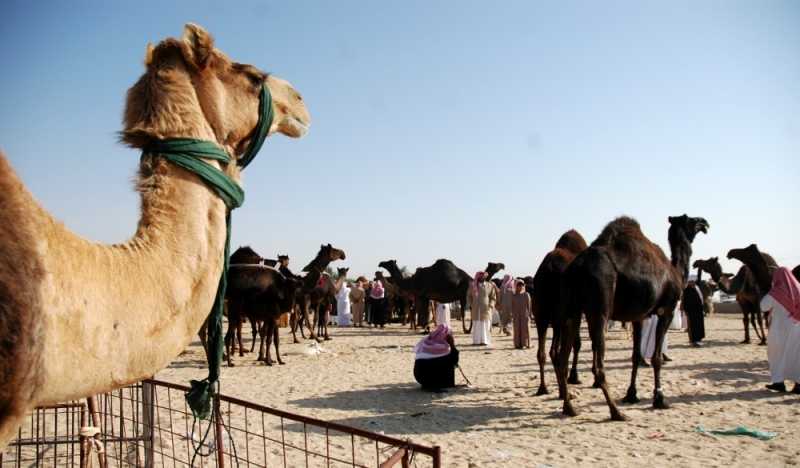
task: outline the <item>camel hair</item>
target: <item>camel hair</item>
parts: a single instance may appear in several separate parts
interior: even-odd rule
[[[702,275],[703,271],[698,269],[696,285],[701,292],[703,299],[703,307],[704,315],[708,316],[714,314],[713,298],[713,294],[720,289],[719,288],[716,282],[712,281],[703,280]]]
[[[407,278],[403,277],[395,259],[379,263],[379,267],[387,270],[390,274],[392,282],[402,289],[414,295],[414,302],[416,307],[427,305],[429,300],[433,300],[443,303],[459,302],[462,310],[462,326],[465,333],[470,333],[472,326],[471,321],[468,329],[464,318],[465,314],[467,297],[471,284],[472,279],[469,274],[458,268],[451,261],[444,259],[439,259],[430,267],[417,268],[414,274]],[[417,313],[418,327],[425,329],[428,324],[428,314],[421,314]]]
[[[548,327],[552,325],[553,329],[553,337],[549,354],[552,362],[560,341],[563,328],[563,313],[559,313],[562,303],[562,288],[564,272],[569,264],[582,252],[588,247],[584,239],[576,230],[569,230],[560,237],[554,249],[545,256],[532,280],[532,311],[535,321],[538,337],[538,346],[537,357],[540,373],[540,385],[535,395],[541,395],[549,393],[545,381],[545,370],[546,360],[545,347]],[[581,346],[580,336],[576,335],[573,344],[573,360],[568,382],[572,384],[580,384],[577,371],[578,356]]]
[[[659,409],[670,408],[662,393],[660,372],[662,364],[661,347],[688,276],[693,240],[698,232],[707,233],[710,224],[703,218],[692,218],[685,215],[669,218],[668,240],[671,250],[671,262],[658,246],[645,237],[637,221],[628,217],[621,217],[609,223],[594,242],[567,267],[564,274],[565,326],[554,364],[559,384],[559,394],[563,395],[563,413],[572,416],[578,415],[572,404],[569,393],[566,370],[570,351],[581,324],[581,313],[585,315],[592,344],[595,382],[602,389],[613,420],[621,421],[630,420],[618,408],[609,391],[604,365],[605,343],[608,319],[633,323],[633,366],[630,384],[624,402],[637,403],[636,375],[641,359],[642,320],[656,314],[658,318],[656,333],[655,351],[652,360],[655,385],[653,407]]]
[[[750,269],[753,274],[758,290],[758,303],[760,312],[760,302],[767,293],[771,290],[774,273],[778,266],[776,261],[768,254],[760,252],[756,244],[752,244],[745,248],[730,250],[727,255],[727,259],[737,259]]]
[[[141,159],[136,187],[141,197],[141,218],[133,238],[118,245],[99,245],[70,232],[35,200],[5,159],[0,154],[0,214],[4,231],[0,245],[0,403],[0,450],[12,439],[25,414],[33,407],[102,394],[148,378],[167,366],[192,340],[212,308],[223,267],[228,207],[198,176],[155,155]],[[196,25],[186,24],[181,39],[169,38],[146,49],[144,74],[127,93],[121,141],[137,150],[166,137],[186,137],[212,141],[236,161],[245,152],[258,120],[261,88],[265,82],[273,97],[275,118],[268,132],[298,137],[305,135],[311,120],[299,94],[284,80],[263,73],[251,65],[234,62],[214,46],[210,34]],[[214,159],[203,160],[238,182],[240,173],[236,164],[224,164]]]
[[[734,294],[743,314],[744,339],[740,344],[747,344],[751,343],[749,326],[752,325],[754,331],[759,340],[761,345],[766,345],[766,339],[763,324],[763,315],[760,308],[759,298],[759,289],[753,274],[747,266],[742,266],[734,277],[729,278],[729,274],[724,273],[717,257],[713,257],[708,259],[695,261],[692,266],[708,273],[717,284],[720,290],[728,294]]]
[[[311,305],[318,307],[320,303],[324,298],[328,287],[327,281],[332,282],[329,275],[322,274],[331,262],[338,260],[344,260],[346,256],[344,251],[332,247],[330,243],[326,245],[321,245],[320,249],[315,257],[309,264],[304,267],[302,271],[307,272],[315,271],[321,273],[323,283],[321,286],[318,281],[313,283],[315,286],[310,293],[298,298],[298,305],[292,313],[291,318],[291,327],[294,343],[300,343],[296,336],[296,332],[299,327],[301,336],[304,340],[303,323],[305,323],[309,330],[310,338],[322,343],[322,340],[314,332],[312,324],[309,320],[309,312]],[[288,268],[282,267],[281,270],[285,274],[289,274]],[[308,274],[306,287],[311,285]]]

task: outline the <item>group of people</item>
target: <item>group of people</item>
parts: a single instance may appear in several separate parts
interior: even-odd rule
[[[387,305],[384,288],[381,281],[369,282],[361,278],[357,281],[349,285],[345,282],[335,296],[335,300],[331,305],[327,315],[329,324],[335,324],[341,326],[363,327],[365,322],[376,327],[384,328],[387,321]]]
[[[500,303],[499,310],[501,332],[508,336],[513,334],[514,349],[530,348],[530,335],[529,330],[532,317],[532,300],[529,293],[525,289],[525,282],[510,275],[505,275],[499,287],[488,281],[488,272],[479,270],[474,276],[470,293],[467,297],[467,303],[470,307],[473,330],[473,345],[485,346],[491,343],[491,337],[492,319],[496,304]]]

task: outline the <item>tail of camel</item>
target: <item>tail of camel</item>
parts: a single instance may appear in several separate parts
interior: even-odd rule
[[[137,189],[141,196],[141,218],[133,238],[119,245],[99,245],[73,234],[46,212],[25,188],[4,157],[0,154],[0,219],[4,231],[0,241],[0,450],[6,447],[27,412],[36,406],[87,397],[130,385],[163,369],[189,344],[212,308],[221,273],[226,236],[226,205],[197,175],[167,161],[158,154],[151,154],[141,159]],[[146,49],[145,73],[128,92],[121,141],[138,150],[164,138],[182,137],[211,141],[236,161],[250,144],[259,116],[260,94],[265,83],[272,97],[275,117],[267,133],[299,137],[305,134],[311,120],[299,94],[285,81],[263,73],[251,65],[233,62],[213,45],[213,38],[198,25],[186,24],[181,39],[169,38]],[[203,161],[238,182],[238,165],[204,157]]]

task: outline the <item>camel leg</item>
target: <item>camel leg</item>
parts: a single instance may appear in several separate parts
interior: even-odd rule
[[[658,318],[655,347],[653,357],[651,361],[654,372],[655,387],[654,392],[653,408],[658,409],[667,409],[671,407],[664,397],[661,387],[661,380],[660,373],[663,362],[661,350],[668,330],[669,324],[671,323],[675,304],[670,308],[664,309],[669,311]]]
[[[750,320],[749,313],[749,307],[740,303],[741,308],[743,313],[743,322],[745,334],[745,339],[739,344],[750,344],[749,321]]]
[[[607,320],[605,315],[603,315],[599,324],[588,323],[594,351],[597,370],[596,379],[602,390],[609,408],[612,420],[617,421],[629,421],[630,419],[619,410],[609,391],[604,364],[605,344],[607,328]],[[634,322],[633,332],[634,338],[635,354],[638,349],[638,356],[641,360],[641,352],[639,345],[641,338],[641,322],[638,322],[638,327]],[[634,375],[638,364],[634,362]],[[569,350],[569,347],[563,346],[564,349]]]
[[[539,365],[540,373],[540,384],[536,394],[537,396],[547,394],[549,393],[545,381],[545,372],[546,360],[545,349],[548,325],[547,322],[540,317],[536,324],[538,340],[537,360]],[[554,352],[556,348],[556,341],[555,330],[553,340],[551,343],[550,354],[551,361],[555,367],[555,361]],[[563,398],[561,394],[558,397]]]
[[[283,365],[285,364],[281,358],[279,348],[279,328],[277,319],[274,319],[274,325],[273,329],[275,348],[276,354],[276,358],[279,365]]]
[[[239,348],[239,356],[243,358],[245,352],[242,340],[243,330],[243,321],[240,321],[236,329],[236,338],[238,342]]]
[[[266,346],[267,336],[267,323],[263,321],[259,327],[260,337],[259,356],[256,361],[266,361],[266,356],[267,350]]]
[[[249,353],[253,353],[255,349],[256,342],[258,335],[257,322],[255,321],[251,321],[251,326],[252,340],[251,347],[249,351]]]
[[[226,354],[224,357],[227,361],[229,367],[234,367],[231,357],[233,353],[232,346],[233,348],[233,341],[234,329],[235,325],[229,319],[228,328],[224,338],[224,342]]]
[[[637,397],[636,380],[639,365],[643,358],[641,349],[643,324],[641,320],[635,322],[631,322],[633,339],[632,368],[631,381],[626,395],[622,401],[626,403],[637,403],[641,400]]]
[[[264,321],[263,327],[264,333],[266,336],[266,349],[264,361],[267,366],[272,366],[273,362],[270,355],[270,350],[274,338],[273,334],[277,324],[277,322],[269,318]]]
[[[763,321],[763,314],[761,311],[759,306],[754,312],[753,314],[757,320],[758,324],[758,329],[754,323],[753,327],[760,340],[759,345],[766,345],[766,335],[764,330]],[[759,332],[759,327],[760,329],[760,335]]]
[[[579,385],[582,383],[578,376],[577,367],[579,352],[581,348],[582,342],[581,344],[580,332],[575,335],[574,341],[572,347],[573,354],[573,358],[572,365],[568,380],[568,384]]]
[[[310,338],[318,342],[324,341],[317,336],[314,332],[313,322],[309,321],[310,300],[307,296],[303,308],[304,316],[304,320],[306,325],[309,332]],[[320,315],[319,314],[318,308],[316,315]],[[299,342],[295,338],[295,342]]]
[[[577,320],[567,320],[566,326],[560,332],[560,336],[558,339],[558,346],[554,355],[554,365],[559,388],[559,393],[560,397],[563,401],[563,414],[574,417],[580,414],[574,407],[571,401],[574,398],[569,394],[567,378],[567,364],[569,361],[569,354],[572,347],[565,344],[574,341],[575,334],[579,333],[580,319]]]

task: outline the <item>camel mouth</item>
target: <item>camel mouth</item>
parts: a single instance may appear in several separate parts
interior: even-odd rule
[[[731,249],[727,254],[727,259],[736,259],[737,249]]]
[[[697,227],[696,228],[696,232],[702,232],[705,234],[707,234],[709,226],[705,223],[699,223]]]

